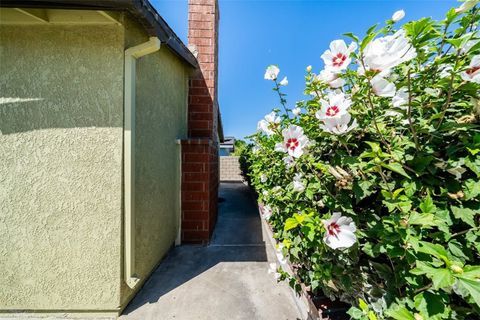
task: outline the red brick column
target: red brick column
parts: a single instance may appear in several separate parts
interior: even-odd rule
[[[202,139],[190,139],[182,141],[182,228],[182,242],[207,244],[212,234],[215,224],[217,215],[218,189],[219,180],[218,169],[218,148],[211,139]]]
[[[189,0],[189,45],[197,56],[200,68],[194,72],[189,82],[188,139],[182,141],[182,242],[207,244],[212,234],[215,225],[217,214],[219,175],[218,140],[218,115],[217,90],[218,66],[218,5],[217,0]]]

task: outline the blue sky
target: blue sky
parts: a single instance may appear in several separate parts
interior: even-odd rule
[[[407,14],[401,23],[427,16],[440,20],[448,10],[460,4],[454,0],[415,0],[405,1],[375,0],[365,1],[360,0],[312,1],[277,1],[219,0],[220,6],[219,73],[219,101],[225,135],[241,138],[255,132],[257,122],[273,108],[279,107],[278,96],[271,90],[272,82],[263,79],[265,68],[270,64],[277,64],[280,68],[280,77],[288,76],[289,84],[284,91],[288,96],[288,105],[292,108],[296,100],[303,100],[305,66],[312,65],[313,71],[318,73],[324,67],[320,55],[328,48],[330,41],[340,38],[343,33],[350,32],[363,36],[368,27],[376,23],[381,23],[390,18],[395,10],[404,9]],[[182,40],[187,44],[188,11],[187,0],[150,0],[158,11]]]

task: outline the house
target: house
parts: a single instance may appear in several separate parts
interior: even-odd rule
[[[234,137],[225,137],[223,141],[223,142],[220,143],[220,147],[219,154],[221,156],[228,156],[235,151],[235,141],[236,141]]]
[[[147,0],[1,0],[0,5],[0,266],[3,278],[0,282],[0,316],[21,313],[25,317],[53,314],[91,316],[117,315],[125,307],[174,243],[208,243],[216,219],[218,183],[218,147],[222,132],[217,97],[218,4],[216,0],[189,0],[189,49],[185,46]]]

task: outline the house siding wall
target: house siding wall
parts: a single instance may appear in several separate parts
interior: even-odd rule
[[[0,282],[0,310],[114,310],[119,308],[120,296],[122,213],[123,60],[124,40],[123,27],[119,26],[0,26],[0,97],[5,98],[33,98],[38,100],[0,104],[0,268],[3,278]]]
[[[176,141],[187,136],[187,114],[188,76],[190,69],[175,56],[166,46],[162,45],[159,51],[140,58],[136,62],[136,183],[136,261],[135,270],[142,282],[146,279],[174,243],[179,230],[180,218],[180,183],[181,179],[180,146]],[[138,24],[128,20],[125,21],[126,31],[125,38],[126,48],[148,41],[148,37]],[[128,301],[134,292],[125,285],[122,280],[122,306]]]

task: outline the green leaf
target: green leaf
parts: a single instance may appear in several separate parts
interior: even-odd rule
[[[416,268],[411,270],[410,269],[410,273],[417,275],[421,275],[423,274],[432,280],[434,289],[444,288],[448,288],[454,285],[455,280],[452,273],[449,269],[443,268],[435,268],[422,261],[416,261]]]
[[[449,269],[443,268],[439,268],[441,269],[436,269],[436,270],[431,276],[431,277],[433,284],[432,288],[434,289],[447,288],[453,286],[453,285],[455,281],[452,273]]]
[[[359,42],[359,38],[351,32],[346,32],[348,33],[344,33],[343,35],[352,39],[356,42],[358,43]]]
[[[467,147],[467,150],[471,153],[469,154],[475,155],[479,153],[480,153],[480,148],[475,148],[475,149]]]
[[[370,310],[368,313],[368,319],[371,320],[378,320],[376,315],[374,311]]]
[[[432,255],[446,262],[447,263],[449,263],[448,254],[447,250],[442,246],[438,244],[434,244],[427,242],[423,241],[419,241],[419,245],[420,245],[417,250],[417,251]]]
[[[480,283],[478,280],[474,280],[467,278],[463,277],[459,277],[457,278],[456,287],[456,292],[460,295],[465,298],[469,296],[471,297],[476,304],[480,307]]]
[[[427,227],[436,226],[435,216],[433,214],[429,213],[425,213],[421,214],[417,212],[414,211],[410,216],[408,222],[413,225],[420,225],[424,227]]]
[[[396,163],[385,164],[387,163],[382,163],[381,165],[387,169],[388,169],[401,175],[407,178],[411,178],[410,177],[405,171],[401,165],[401,164],[394,162]]]
[[[403,184],[404,190],[406,195],[411,198],[415,193],[417,191],[417,187],[415,183],[416,182],[412,182],[405,180],[405,181]]]
[[[377,153],[381,152],[380,144],[375,142],[367,141],[364,142],[367,143],[371,148],[372,152],[374,152],[375,154],[379,154]]]
[[[364,315],[362,311],[359,309],[355,307],[351,307],[348,311],[347,314],[351,316],[352,319],[362,319],[363,315]]]
[[[464,189],[465,199],[468,200],[475,198],[480,194],[480,181],[476,181],[472,179],[470,179],[465,182]]]
[[[371,33],[377,28],[378,24],[376,24],[372,26],[366,31],[366,34],[370,34]]]
[[[470,157],[466,157],[464,161],[465,161],[465,166],[469,168],[471,170],[476,174],[479,179],[480,177],[480,157],[478,157],[474,160],[471,160]]]
[[[464,261],[468,260],[468,258],[464,253],[462,249],[462,246],[456,239],[452,240],[448,243],[448,247],[451,253]]]
[[[432,199],[429,194],[425,198],[420,204],[419,207],[423,213],[432,213],[435,211],[436,207],[434,204]]]
[[[297,227],[299,224],[297,220],[298,219],[292,218],[288,218],[285,222],[284,231],[288,231]]]
[[[475,227],[474,216],[475,218],[475,213],[472,209],[459,207],[452,206],[451,209],[453,214],[457,219],[461,220],[472,227]]]
[[[463,268],[463,272],[462,277],[463,277],[475,280],[476,279],[480,279],[480,266],[466,266]]]
[[[393,192],[392,197],[394,199],[396,199],[401,192],[404,191],[404,188],[400,188],[398,189],[397,189]]]
[[[393,304],[387,311],[386,309],[386,315],[396,320],[415,320],[414,316],[405,306],[401,306],[397,304]]]
[[[298,224],[302,224],[304,220],[305,220],[307,216],[302,214],[297,214],[296,212],[293,216],[293,218],[295,218],[297,220]]]
[[[451,24],[449,23],[453,22],[454,18],[457,16],[457,12],[456,12],[455,8],[451,8],[447,13],[446,16],[446,20],[447,24]]]
[[[367,304],[363,299],[359,298],[359,306],[362,311],[367,311],[369,308]]]
[[[444,316],[448,315],[449,311],[445,307],[445,295],[439,292],[435,293],[426,291],[418,294],[414,297],[414,301],[415,307],[425,319],[430,319],[436,316],[443,316],[440,318],[444,318]]]
[[[352,189],[355,195],[355,198],[357,203],[361,201],[363,199],[372,194],[375,190],[375,188],[373,188],[373,184],[371,181],[365,180],[359,180],[361,181],[355,180],[357,181],[354,181]]]

